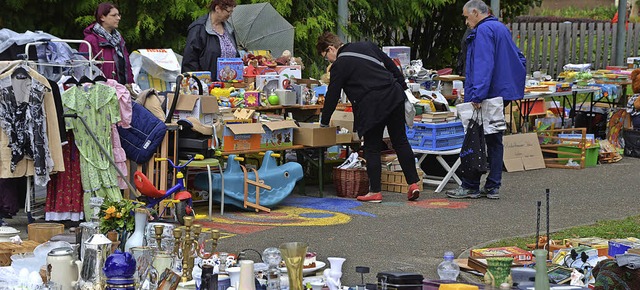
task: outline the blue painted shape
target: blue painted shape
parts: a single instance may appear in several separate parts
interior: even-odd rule
[[[275,159],[271,155],[274,151],[266,151],[262,161],[262,165],[257,171],[260,179],[264,181],[264,184],[272,187],[271,190],[260,189],[260,200],[259,204],[266,207],[273,207],[283,201],[293,190],[297,181],[301,180],[303,176],[302,166],[296,162],[288,162],[282,165],[278,166]],[[225,193],[225,204],[229,204],[234,205],[240,208],[244,208],[244,174],[238,161],[234,159],[236,156],[232,154],[228,158],[227,166],[224,171]],[[212,173],[212,199],[220,203],[220,194],[222,185],[220,173]],[[208,180],[207,173],[199,173],[195,179],[195,187],[200,190],[208,190]],[[248,184],[248,200],[255,204],[255,186]],[[255,181],[255,175],[253,171],[248,171],[248,178]]]
[[[362,205],[362,202],[356,200],[352,200],[341,198],[326,198],[304,197],[290,197],[283,202],[282,205],[290,206],[295,207],[300,207],[339,212],[347,214],[355,214],[359,215],[373,217],[377,215],[366,212],[351,209]]]

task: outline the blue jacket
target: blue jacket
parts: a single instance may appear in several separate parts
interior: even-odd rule
[[[464,86],[465,102],[479,103],[486,99],[500,96],[505,100],[517,100],[523,98],[526,78],[526,60],[521,51],[517,48],[507,27],[492,15],[479,22],[467,38],[466,78]]]

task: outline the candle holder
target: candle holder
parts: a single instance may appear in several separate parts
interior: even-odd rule
[[[203,244],[210,243],[213,249],[211,253],[207,254],[201,253],[198,241],[199,236],[202,232],[202,227],[199,225],[193,225],[194,217],[184,217],[184,226],[182,226],[173,230],[173,234],[175,239],[174,254],[177,257],[182,260],[182,282],[186,282],[192,279],[192,269],[193,271],[195,257],[199,257],[205,259],[209,258],[215,250],[220,235],[218,230],[213,230],[211,236],[213,237],[204,241]]]
[[[164,225],[154,225],[154,231],[157,248],[157,251],[162,251],[162,237],[164,230]]]

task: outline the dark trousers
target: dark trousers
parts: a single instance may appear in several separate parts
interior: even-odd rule
[[[376,193],[381,191],[381,151],[383,140],[383,133],[386,126],[391,141],[408,184],[416,183],[420,181],[418,176],[413,152],[406,135],[404,112],[404,104],[399,104],[386,119],[381,121],[377,126],[373,127],[364,134],[364,147],[370,191]]]
[[[22,191],[21,188],[25,186],[25,178],[9,178],[5,179],[0,179],[0,212],[8,213],[14,216],[18,211],[20,207],[20,191],[24,196],[24,188]]]

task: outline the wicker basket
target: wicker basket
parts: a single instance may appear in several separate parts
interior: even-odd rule
[[[41,243],[47,242],[52,237],[59,234],[63,234],[65,229],[63,224],[57,223],[32,223],[28,225],[28,239]]]
[[[345,169],[333,168],[333,181],[338,197],[345,197],[354,198],[358,196],[367,194],[369,189],[369,182],[366,169]]]

